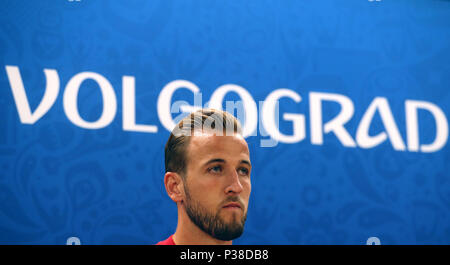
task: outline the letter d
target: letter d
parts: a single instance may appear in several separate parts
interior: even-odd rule
[[[430,102],[410,100],[406,100],[405,104],[406,116],[407,137],[408,147],[408,151],[419,151],[419,134],[417,109],[421,108],[429,111],[433,116],[435,120],[436,128],[436,135],[434,141],[430,144],[424,144],[420,145],[420,152],[435,152],[442,148],[446,144],[448,136],[448,122],[445,115],[441,109],[436,105]]]

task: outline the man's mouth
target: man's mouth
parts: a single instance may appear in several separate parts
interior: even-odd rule
[[[230,202],[232,203],[228,203],[223,206],[223,208],[230,209],[242,209],[241,205],[239,203],[235,202]]]

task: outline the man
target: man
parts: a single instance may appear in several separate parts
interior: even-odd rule
[[[231,245],[233,239],[238,238],[243,232],[251,189],[251,183],[250,179],[251,167],[248,145],[242,135],[240,124],[236,118],[227,112],[211,109],[202,109],[191,114],[179,122],[171,134],[165,147],[165,162],[166,172],[164,178],[164,182],[167,193],[172,200],[176,203],[178,212],[178,223],[175,233],[164,241],[160,241],[158,245],[190,245],[199,244],[203,245],[214,244]]]

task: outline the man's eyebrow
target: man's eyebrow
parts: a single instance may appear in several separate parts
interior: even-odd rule
[[[205,163],[204,165],[208,165],[209,164],[218,162],[219,163],[223,163],[227,162],[223,159],[219,158],[216,158],[212,159]],[[246,164],[251,167],[251,163],[247,160],[241,160],[238,162],[245,164]]]
[[[208,165],[209,164],[218,162],[223,163],[225,162],[225,160],[220,158],[215,158],[213,159],[212,159],[205,163],[204,165]]]
[[[240,163],[246,164],[251,167],[251,163],[247,160],[241,160]]]

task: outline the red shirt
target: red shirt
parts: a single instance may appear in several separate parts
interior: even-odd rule
[[[155,245],[176,245],[175,242],[174,242],[172,237],[174,236],[172,234],[170,237],[165,240],[159,242]]]

